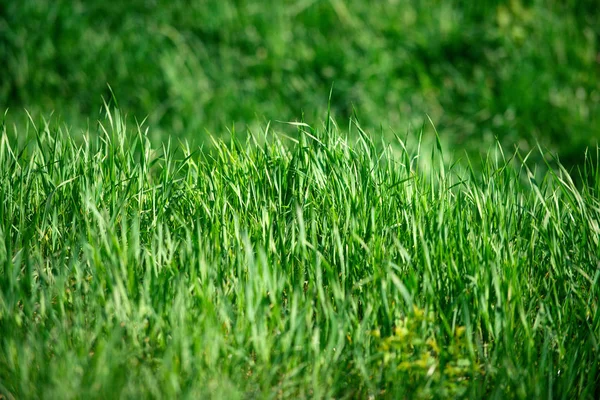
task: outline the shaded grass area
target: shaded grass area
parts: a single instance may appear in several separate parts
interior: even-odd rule
[[[195,2],[138,0],[120,4],[97,1],[55,1],[25,0],[0,4],[0,62],[3,66],[3,78],[0,82],[0,108],[28,108],[33,112],[54,110],[71,123],[86,127],[88,118],[101,106],[100,92],[110,99],[107,83],[114,87],[122,109],[141,118],[148,114],[157,144],[167,133],[202,143],[207,137],[206,132],[222,132],[224,126],[258,131],[269,119],[294,120],[304,113],[308,120],[315,120],[325,108],[333,84],[332,114],[347,120],[356,106],[363,126],[376,130],[380,124],[403,133],[408,126],[419,127],[428,113],[444,134],[443,141],[475,153],[494,145],[496,135],[508,149],[517,144],[527,152],[539,140],[543,146],[559,152],[568,165],[580,164],[584,147],[595,145],[600,135],[600,46],[600,17],[595,0],[566,1],[542,0],[483,1],[474,5],[460,1],[389,0],[376,2],[328,0],[282,1],[267,5],[261,0],[215,0]]]
[[[3,124],[0,147],[0,393],[11,398],[135,397],[278,398],[365,398],[371,395],[384,398],[478,397],[493,398],[593,398],[598,396],[600,315],[598,311],[600,186],[598,164],[588,163],[582,173],[590,184],[577,188],[561,167],[541,175],[529,170],[519,154],[490,156],[476,172],[465,162],[451,165],[442,161],[441,146],[413,151],[408,138],[377,144],[354,122],[344,132],[330,119],[319,128],[298,124],[297,142],[283,144],[276,133],[264,132],[246,143],[216,141],[210,150],[193,151],[185,146],[152,147],[145,128],[128,128],[119,113],[108,113],[96,130],[87,132],[79,143],[65,129],[41,124],[16,133]],[[26,146],[16,144],[24,135],[31,140]]]

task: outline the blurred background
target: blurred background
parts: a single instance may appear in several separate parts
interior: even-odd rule
[[[24,122],[24,107],[35,116],[53,114],[74,128],[87,126],[98,118],[103,98],[111,99],[110,84],[121,109],[140,120],[147,117],[153,139],[161,141],[169,135],[201,144],[208,133],[219,136],[234,128],[239,133],[263,129],[268,121],[306,120],[309,124],[319,124],[326,116],[330,88],[332,113],[342,127],[355,110],[362,126],[372,133],[403,134],[412,129],[420,129],[429,114],[443,140],[451,149],[476,154],[493,146],[496,136],[505,147],[529,149],[537,143],[560,154],[562,160],[572,166],[582,159],[586,146],[597,144],[600,135],[600,5],[597,0],[466,1],[448,0],[284,0],[271,2],[255,0],[133,0],[122,2],[99,0],[0,0],[0,109],[10,108],[10,119]]]

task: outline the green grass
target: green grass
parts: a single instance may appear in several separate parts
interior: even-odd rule
[[[479,170],[470,169],[468,160],[449,163],[440,146],[425,146],[411,136],[374,142],[355,122],[342,130],[330,119],[317,128],[298,123],[297,141],[281,138],[273,125],[242,143],[217,141],[209,148],[196,150],[182,144],[151,145],[146,128],[127,126],[119,113],[112,112],[77,140],[60,124],[30,123],[28,130],[15,130],[5,118],[0,138],[0,393],[6,398],[313,398],[436,398],[440,397],[519,398],[597,398],[600,388],[599,341],[600,213],[598,164],[587,162],[579,188],[562,167],[541,173],[529,169],[526,154],[491,151]]]
[[[234,125],[237,131],[258,130],[269,120],[294,120],[304,113],[308,120],[317,120],[327,105],[329,91],[333,84],[332,113],[342,121],[351,117],[353,106],[360,112],[362,124],[366,129],[402,132],[410,125],[419,127],[429,114],[449,145],[466,148],[474,155],[494,145],[496,138],[511,149],[516,143],[527,153],[537,142],[559,153],[568,165],[581,165],[581,154],[600,139],[600,10],[596,0],[524,0],[467,2],[456,0],[286,0],[267,5],[264,0],[145,1],[134,0],[118,4],[97,0],[19,0],[0,5],[0,111],[10,107],[13,113],[24,108],[39,116],[54,110],[72,125],[85,128],[90,117],[93,124],[101,104],[101,94],[110,99],[107,83],[114,89],[123,110],[142,118],[148,114],[153,143],[159,144],[167,134],[201,144],[206,138],[205,130],[217,134]]]

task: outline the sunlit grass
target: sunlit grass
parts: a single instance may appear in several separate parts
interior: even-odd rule
[[[135,397],[252,398],[355,397],[416,398],[469,396],[487,398],[592,398],[598,396],[600,315],[598,311],[600,189],[598,164],[588,163],[582,181],[591,183],[577,187],[563,168],[537,174],[524,155],[495,152],[475,171],[466,160],[448,164],[439,147],[420,146],[410,137],[377,143],[354,122],[349,127],[358,139],[352,140],[331,121],[317,128],[298,123],[298,142],[281,139],[271,130],[250,136],[247,143],[216,141],[208,151],[171,143],[152,149],[145,128],[127,126],[119,113],[109,113],[97,128],[74,140],[65,129],[37,123],[24,133],[3,124],[0,141],[0,393],[7,398]]]

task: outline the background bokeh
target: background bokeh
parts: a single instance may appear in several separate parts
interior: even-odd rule
[[[19,121],[24,107],[35,115],[59,115],[69,126],[84,126],[97,119],[103,98],[110,99],[109,83],[122,110],[140,120],[147,116],[154,140],[163,140],[168,135],[202,143],[208,132],[218,136],[234,128],[239,133],[260,128],[272,120],[300,120],[315,123],[324,119],[332,85],[331,109],[341,126],[356,111],[361,124],[372,132],[400,133],[419,128],[430,114],[443,140],[452,149],[476,153],[493,145],[496,136],[504,146],[528,149],[537,143],[559,153],[565,162],[575,165],[587,146],[596,144],[600,135],[600,8],[596,0],[467,1],[437,0],[296,0],[292,1],[226,0],[182,1],[144,0],[109,2],[102,0],[0,0],[0,108],[11,108],[10,116]]]

